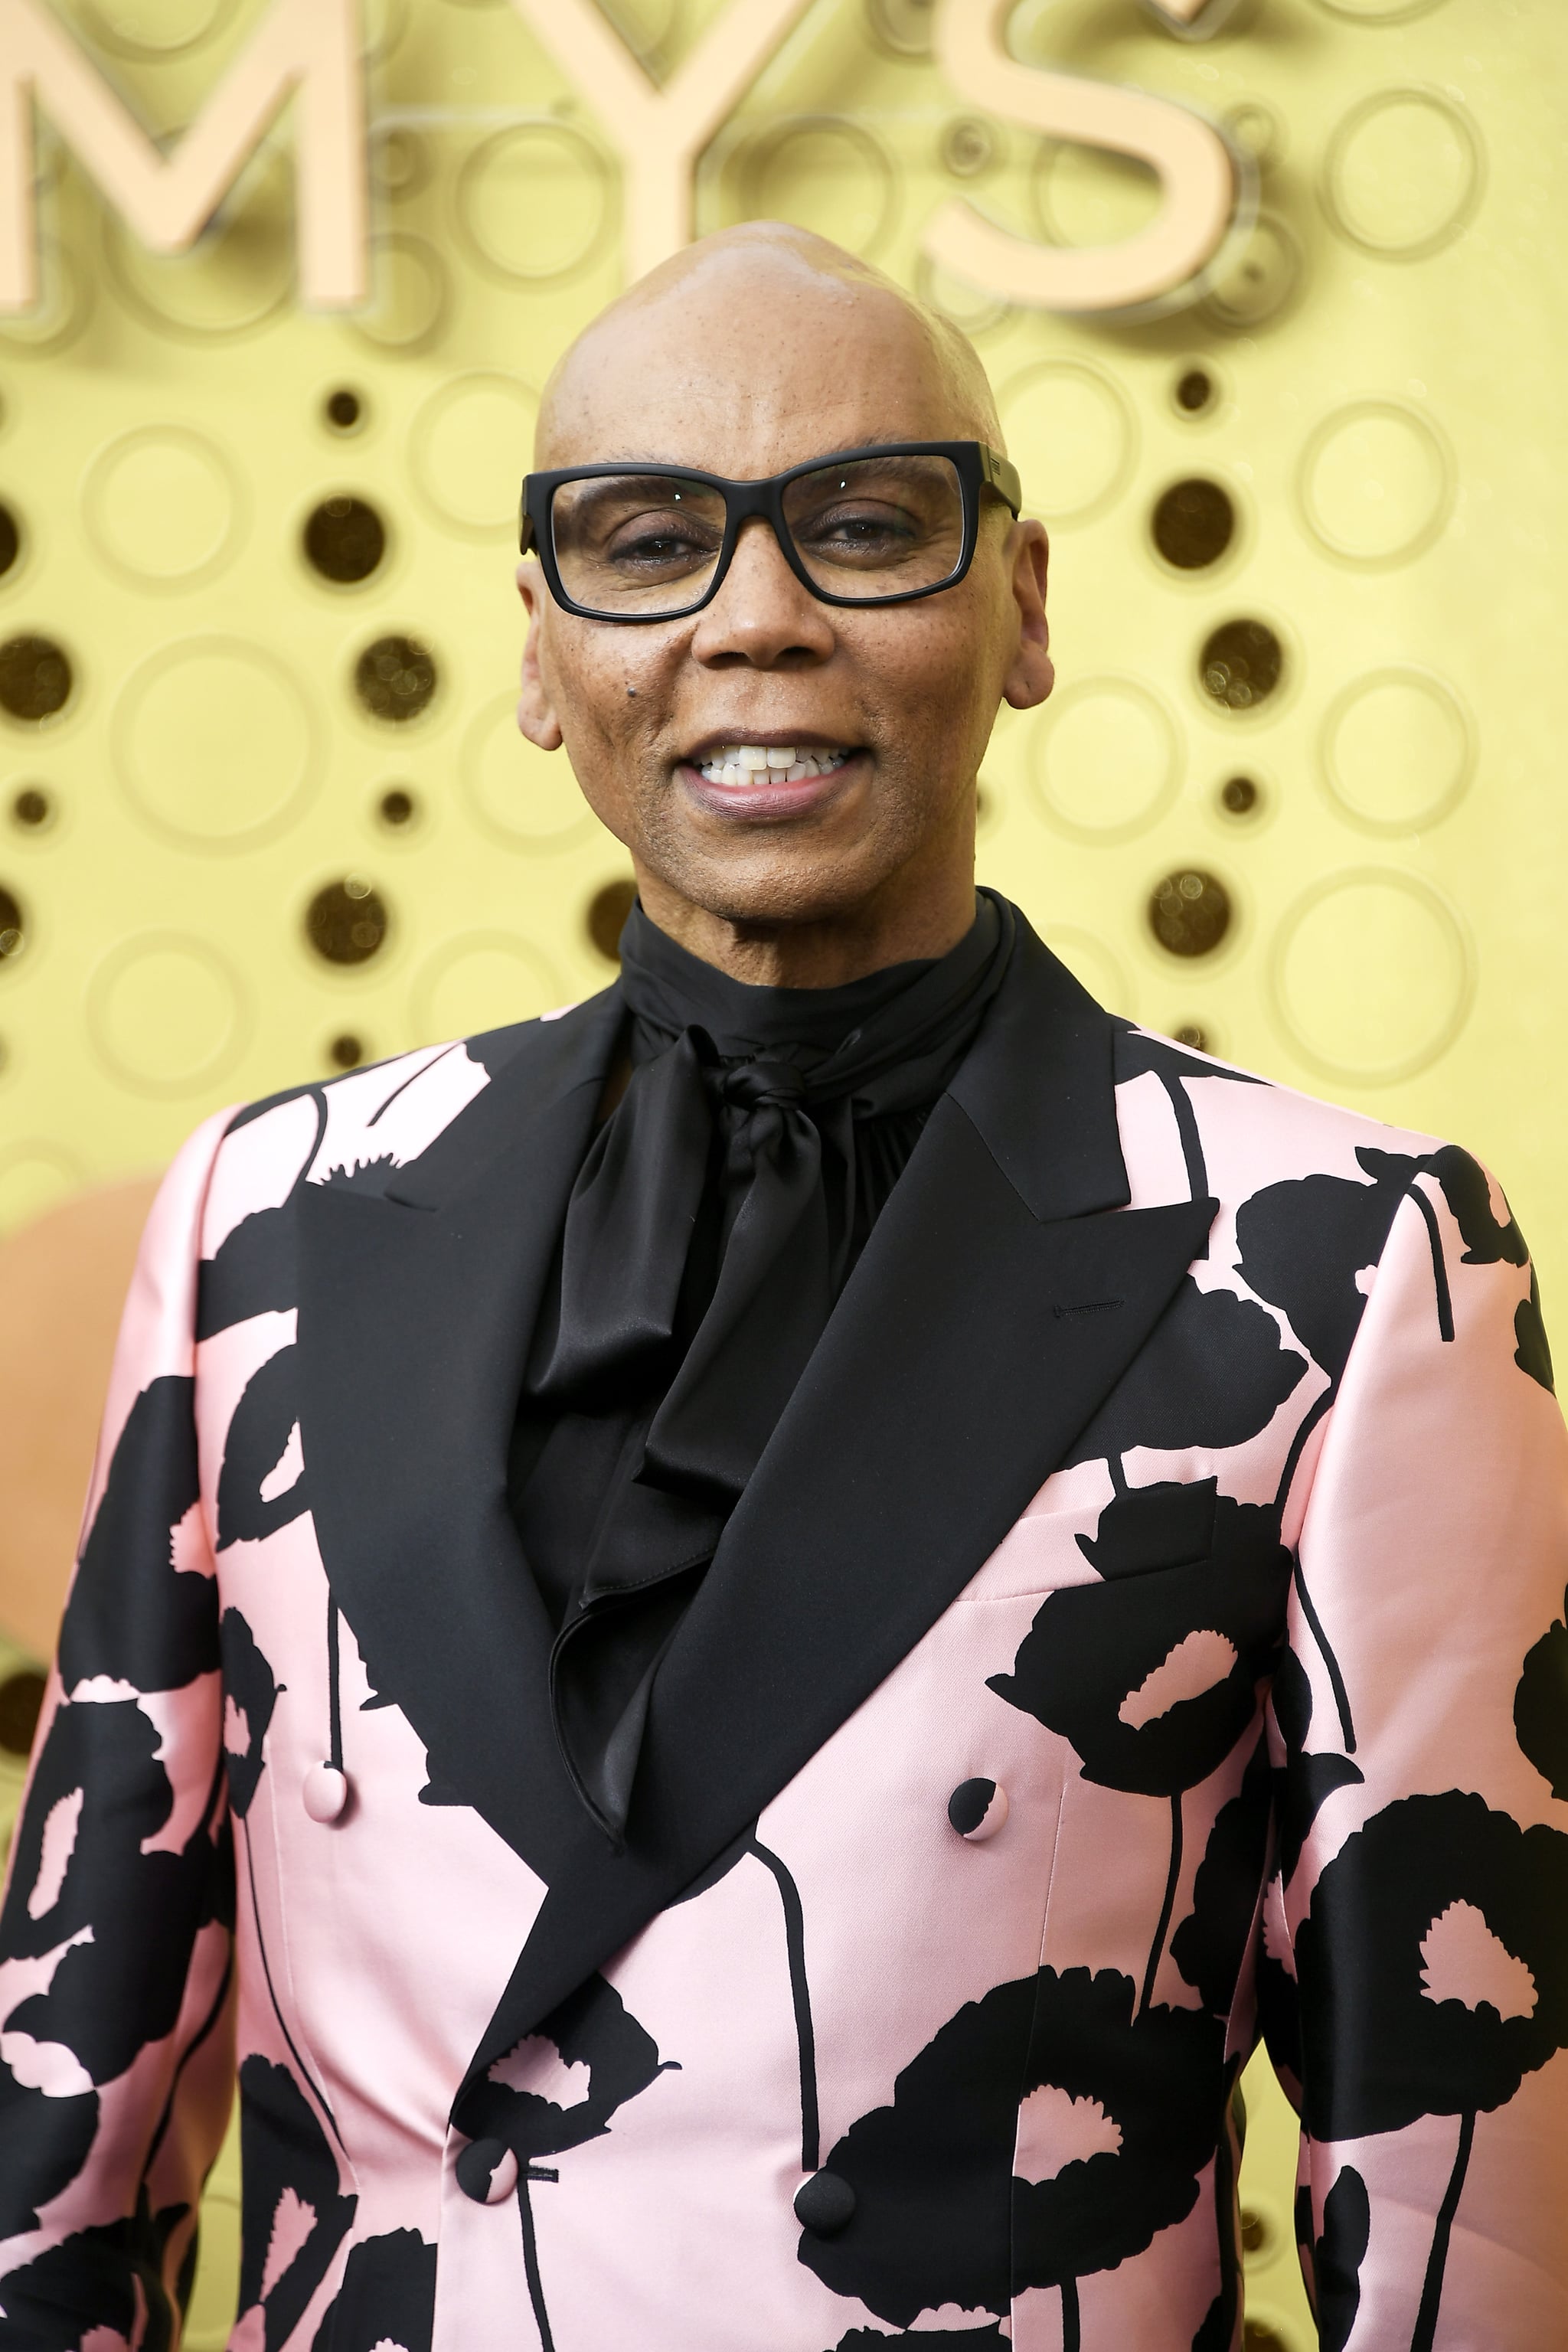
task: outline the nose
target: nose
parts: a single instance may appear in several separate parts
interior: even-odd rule
[[[712,602],[698,614],[692,642],[693,657],[711,667],[742,667],[762,669],[810,667],[830,657],[836,642],[829,608],[813,596],[791,569],[770,522],[755,516],[742,525],[728,572]]]

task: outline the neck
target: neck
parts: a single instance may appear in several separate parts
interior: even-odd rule
[[[886,899],[879,894],[847,908],[772,918],[725,915],[695,904],[636,861],[640,898],[647,917],[690,954],[738,981],[755,986],[805,989],[834,989],[897,963],[943,957],[967,934],[976,917],[973,872],[965,869],[941,877],[942,887],[923,891],[912,900],[903,893]]]

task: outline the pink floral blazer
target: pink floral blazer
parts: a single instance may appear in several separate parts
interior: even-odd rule
[[[505,1457],[531,1322],[621,1021],[616,989],[560,1017],[422,1052],[209,1120],[174,1164],[152,1217],[125,1317],[75,1580],[0,1916],[0,2348],[41,2352],[174,2345],[202,2185],[239,2076],[246,2214],[237,2352],[860,2352],[945,2341],[1026,2352],[1230,2352],[1240,2343],[1236,2078],[1261,2032],[1301,2108],[1299,2228],[1325,2347],[1353,2352],[1547,2352],[1568,2342],[1568,1464],[1527,1249],[1498,1185],[1464,1152],[1270,1087],[1104,1014],[1025,929],[1003,993],[923,1133],[657,1675],[625,1851],[614,1852],[572,1794],[545,1704],[551,1631],[506,1506]]]

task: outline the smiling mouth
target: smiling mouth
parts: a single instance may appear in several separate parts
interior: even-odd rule
[[[793,783],[831,775],[842,768],[852,755],[847,748],[810,749],[800,747],[736,743],[721,746],[694,764],[704,780],[711,783],[753,788],[784,782]]]

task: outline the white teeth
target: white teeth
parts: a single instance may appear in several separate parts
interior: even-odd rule
[[[700,762],[700,772],[707,781],[732,785],[747,785],[773,781],[796,782],[832,773],[844,764],[850,753],[844,750],[820,751],[737,743],[721,747]]]

